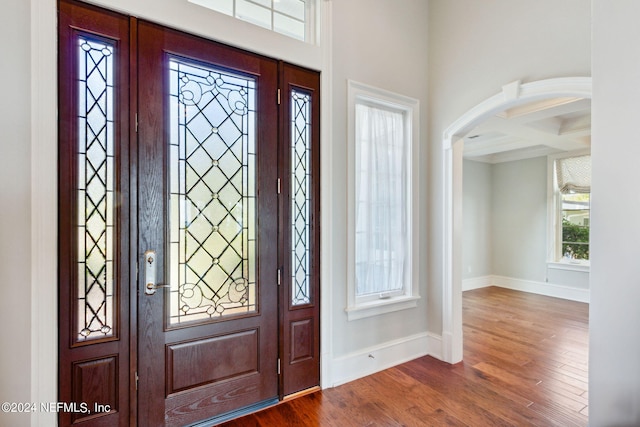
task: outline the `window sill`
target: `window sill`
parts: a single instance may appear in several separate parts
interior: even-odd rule
[[[590,261],[566,261],[562,260],[557,262],[548,262],[547,264],[548,268],[552,269],[572,271],[587,272],[587,274],[590,270]]]
[[[370,317],[411,308],[415,308],[420,297],[418,296],[400,296],[387,299],[377,300],[360,304],[345,309],[349,321]]]

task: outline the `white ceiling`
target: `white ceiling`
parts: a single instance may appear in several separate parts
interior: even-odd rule
[[[464,159],[492,163],[517,160],[589,148],[591,136],[591,100],[580,98],[554,98],[533,103],[507,110],[489,119],[469,132],[464,138]]]

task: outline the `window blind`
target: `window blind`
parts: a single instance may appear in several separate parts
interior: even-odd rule
[[[557,184],[558,188],[561,193],[590,193],[591,181],[591,155],[580,156],[565,158],[556,160],[556,170]]]

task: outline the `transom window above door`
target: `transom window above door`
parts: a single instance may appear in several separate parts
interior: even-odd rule
[[[316,0],[187,0],[190,2],[253,24],[296,39],[310,43],[314,43],[316,39],[315,34],[315,10]]]

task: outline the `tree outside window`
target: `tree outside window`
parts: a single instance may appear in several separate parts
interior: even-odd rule
[[[590,193],[574,193],[572,194],[562,194],[562,253],[564,257],[570,260],[589,260],[589,236],[590,214]]]

